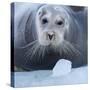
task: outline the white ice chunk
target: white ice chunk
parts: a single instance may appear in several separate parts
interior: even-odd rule
[[[68,60],[64,59],[60,59],[56,64],[53,69],[53,75],[51,76],[56,77],[68,74],[71,70],[72,66],[72,62]]]

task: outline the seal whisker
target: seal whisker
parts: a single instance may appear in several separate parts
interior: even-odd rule
[[[27,58],[30,62],[32,59],[37,53],[39,47],[38,43],[36,43],[25,53],[26,61],[27,63]]]
[[[76,48],[75,47],[74,45],[64,40],[59,47],[58,49],[57,47],[56,51],[60,51],[59,52],[60,55],[64,54],[62,53],[67,54],[72,56],[75,55],[77,56],[80,55],[80,51]]]
[[[33,41],[26,45],[22,47],[18,47],[22,49],[23,49],[31,46],[38,42],[38,40],[34,40],[36,41]]]
[[[36,47],[36,43],[33,43],[33,44],[26,47],[30,48],[28,47],[31,46],[31,48],[30,49],[26,51],[25,55],[27,55],[31,52],[32,52],[35,47]]]
[[[42,63],[42,59],[43,59],[45,54],[46,48],[45,46],[41,46],[40,44],[38,52],[38,59],[40,63]]]
[[[46,47],[41,47],[42,53],[42,59],[44,57],[46,49]]]
[[[68,54],[69,52],[68,48],[65,43],[62,43],[60,46],[60,55],[64,54],[62,53]]]
[[[26,63],[27,63],[29,59],[27,58],[31,56],[33,51],[35,47],[35,45],[27,51],[24,56],[25,56],[25,59]]]
[[[80,55],[80,51],[78,50],[76,50],[78,49],[74,47],[74,45],[66,41],[65,40],[65,44],[67,48],[65,49],[68,50],[70,53],[70,55],[76,55],[76,56]]]

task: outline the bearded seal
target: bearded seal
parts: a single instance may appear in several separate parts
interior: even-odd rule
[[[57,5],[38,5],[37,8],[31,11],[30,12],[30,7],[26,14],[25,12],[24,15],[18,25],[18,32],[16,32],[17,36],[16,38],[14,34],[14,46],[12,46],[14,49],[14,65],[18,67],[20,67],[26,70],[41,70],[52,69],[58,60],[62,59],[66,59],[71,61],[72,63],[72,67],[74,68],[86,65],[87,63],[87,12],[86,10],[88,9],[84,9],[80,11],[76,12],[72,10],[69,6]]]

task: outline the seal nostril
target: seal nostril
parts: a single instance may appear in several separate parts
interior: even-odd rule
[[[48,34],[49,39],[52,40],[52,39],[54,35],[52,35]]]

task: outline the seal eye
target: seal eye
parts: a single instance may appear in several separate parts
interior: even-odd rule
[[[62,25],[63,23],[63,21],[57,21],[56,24],[58,25]]]
[[[47,18],[43,18],[42,20],[42,24],[44,24],[48,23],[48,22]]]

